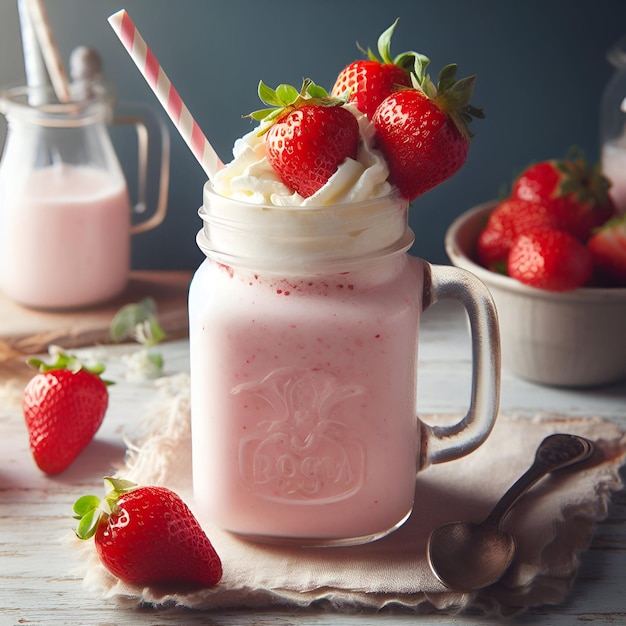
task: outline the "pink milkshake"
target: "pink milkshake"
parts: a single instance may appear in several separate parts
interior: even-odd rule
[[[248,538],[311,545],[348,545],[376,539],[396,529],[413,510],[416,473],[422,466],[468,453],[468,439],[450,447],[461,431],[437,439],[417,417],[417,340],[420,312],[440,296],[484,302],[490,322],[477,333],[485,341],[478,351],[493,361],[495,314],[484,292],[477,300],[464,275],[449,267],[443,271],[405,253],[414,239],[406,223],[407,202],[394,193],[371,201],[308,208],[256,205],[218,196],[207,183],[201,215],[205,223],[197,242],[208,257],[194,275],[189,294],[194,495],[202,518]],[[493,370],[481,372],[488,385],[477,384],[486,407],[477,399],[482,425],[470,438],[473,447],[485,438],[495,417],[498,375]]]
[[[416,337],[422,292],[415,287],[421,280],[421,268],[403,252],[410,241],[403,237],[387,259],[353,263],[328,272],[321,261],[309,259],[311,271],[281,272],[259,270],[207,260],[196,273],[190,293],[191,359],[193,364],[194,466],[198,503],[210,519],[227,529],[250,536],[332,539],[372,537],[399,525],[411,511],[418,458],[419,433],[416,415],[416,346],[406,338]],[[379,205],[394,210],[393,199]]]
[[[311,129],[294,140],[288,124],[265,144],[263,126],[235,141],[234,159],[205,184],[198,245],[207,257],[195,274],[189,292],[191,401],[194,498],[201,518],[253,540],[315,546],[350,545],[374,540],[393,531],[425,503],[414,503],[416,473],[428,464],[452,460],[473,450],[487,438],[498,410],[499,356],[495,309],[486,289],[464,271],[433,266],[406,253],[415,239],[408,225],[408,202],[389,181],[389,166],[377,147],[373,123],[354,106],[343,102],[342,125],[326,140]],[[474,348],[472,400],[467,417],[452,427],[432,429],[417,419],[417,333],[421,312],[440,297],[459,299],[468,310]],[[358,148],[318,181],[314,170],[326,160],[315,151],[333,142],[337,134],[350,138],[357,125]],[[312,171],[317,184],[294,187],[280,171],[312,136],[312,158],[289,172],[292,182]],[[297,127],[305,115],[296,105],[292,124]]]

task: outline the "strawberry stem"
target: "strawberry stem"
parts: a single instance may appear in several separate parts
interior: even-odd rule
[[[341,97],[330,97],[324,88],[316,84],[311,79],[305,78],[300,91],[291,85],[280,84],[274,90],[261,81],[259,82],[258,91],[259,98],[271,107],[254,111],[246,116],[263,123],[260,134],[264,133],[277,121],[283,116],[304,105],[325,106],[340,106],[346,103],[348,94]]]
[[[91,495],[86,495],[76,500],[73,507],[74,519],[80,520],[75,532],[77,537],[84,540],[88,539],[94,535],[99,521],[105,511],[101,506],[101,500],[97,496]]]
[[[436,87],[426,70],[429,60],[416,59],[412,76],[412,83],[414,88],[419,90],[430,99],[436,102],[440,109],[448,115],[462,135],[468,139],[473,137],[474,133],[470,131],[469,125],[474,118],[484,119],[484,110],[471,105],[471,100],[476,79],[475,75],[456,80],[457,64],[448,64],[441,69]]]
[[[559,191],[562,194],[573,193],[581,203],[591,200],[599,204],[605,204],[609,199],[609,190],[612,184],[602,173],[601,164],[590,164],[586,161],[583,151],[573,146],[568,152],[565,158],[556,161],[556,166],[563,176]]]
[[[94,495],[86,495],[77,499],[73,505],[74,519],[79,520],[75,533],[79,539],[86,540],[92,537],[95,533],[99,523],[102,518],[110,515],[117,509],[117,502],[120,496],[137,488],[136,484],[130,481],[124,479],[109,477],[105,477],[104,482],[106,494],[103,500]]]
[[[60,370],[68,370],[74,373],[83,370],[101,378],[106,385],[114,385],[112,381],[102,379],[101,375],[105,370],[104,364],[98,362],[90,365],[86,365],[75,355],[66,353],[58,346],[52,345],[49,349],[50,355],[56,357],[54,361],[50,363],[36,357],[27,359],[27,364],[42,373]]]
[[[429,64],[429,59],[424,55],[414,51],[409,51],[403,52],[393,57],[391,55],[391,41],[395,28],[399,21],[398,17],[392,25],[385,30],[379,37],[377,43],[378,55],[371,50],[371,48],[365,49],[357,42],[357,48],[371,60],[395,65],[403,69],[408,73],[412,71],[417,60],[419,59],[421,63]]]

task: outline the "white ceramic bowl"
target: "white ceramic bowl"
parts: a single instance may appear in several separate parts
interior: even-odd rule
[[[496,202],[492,201],[478,206],[464,213],[453,222],[446,233],[445,245],[447,254],[454,265],[470,271],[485,283],[492,294],[498,311],[501,334],[503,367],[523,378],[547,385],[574,387],[589,387],[610,384],[626,379],[626,288],[583,288],[568,292],[556,293],[529,287],[512,278],[489,271],[474,261],[477,238]]]

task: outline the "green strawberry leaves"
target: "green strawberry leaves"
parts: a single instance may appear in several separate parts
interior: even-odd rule
[[[399,21],[399,18],[378,37],[377,45],[378,55],[369,48],[366,50],[357,43],[358,49],[366,55],[369,60],[395,65],[410,73],[413,69],[415,64],[419,59],[420,63],[428,65],[429,61],[428,57],[420,53],[413,51],[409,51],[401,53],[392,58],[391,53],[391,42],[394,31]]]
[[[124,479],[109,477],[105,477],[104,482],[106,494],[103,500],[94,495],[86,495],[77,499],[73,505],[74,519],[80,520],[75,532],[79,539],[87,540],[95,534],[99,521],[103,515],[109,515],[114,512],[117,506],[117,502],[120,496],[133,490],[139,487],[135,483]]]
[[[87,365],[83,362],[75,355],[66,353],[58,346],[52,345],[49,349],[50,355],[56,357],[54,361],[50,363],[36,357],[27,359],[27,364],[42,373],[61,370],[68,370],[74,373],[83,370],[101,378],[101,374],[105,371],[105,366],[100,362]],[[112,381],[102,379],[106,385],[114,385]]]
[[[555,167],[562,176],[558,191],[562,195],[573,194],[579,202],[585,202],[592,201],[601,205],[608,202],[609,191],[612,184],[610,180],[604,176],[600,163],[591,164],[586,161],[583,151],[573,146],[564,159],[556,160]]]
[[[145,298],[139,302],[123,306],[115,315],[110,323],[109,334],[112,342],[120,342],[130,337],[143,346],[143,350],[137,353],[134,363],[141,373],[141,377],[148,378],[159,378],[163,372],[164,360],[161,353],[151,351],[150,349],[168,337],[157,319],[157,306],[153,298]]]
[[[137,303],[125,305],[117,312],[110,323],[109,334],[112,342],[119,342],[131,337],[146,347],[151,347],[158,344],[166,338],[166,334],[160,325],[157,318],[157,307],[155,301],[151,298],[146,298]]]
[[[73,506],[74,518],[80,521],[75,531],[78,538],[86,540],[94,535],[100,518],[103,512],[100,507],[101,499],[93,495],[87,495],[77,499]]]
[[[460,79],[456,79],[457,69],[457,64],[449,64],[441,68],[436,87],[426,70],[430,61],[416,58],[412,75],[412,83],[414,88],[419,90],[432,100],[448,115],[459,131],[467,140],[471,139],[475,135],[468,126],[474,118],[485,119],[484,110],[471,104],[472,97],[476,79],[476,74]]]
[[[274,89],[268,86],[261,80],[258,86],[258,93],[260,100],[271,107],[254,111],[246,116],[263,123],[262,132],[266,132],[273,123],[283,116],[303,105],[328,106],[340,106],[345,104],[347,97],[330,97],[326,89],[314,83],[311,79],[307,78],[303,82],[300,92],[293,85],[281,84]]]

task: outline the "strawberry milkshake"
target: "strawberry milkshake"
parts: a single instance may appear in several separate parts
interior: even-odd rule
[[[282,262],[282,242],[273,245],[269,234],[264,256],[250,256],[219,237],[229,203],[206,188],[205,208],[210,214],[217,203],[220,225],[215,227],[208,214],[209,234],[200,233],[199,244],[211,257],[197,270],[189,294],[195,492],[200,507],[221,527],[250,536],[330,539],[365,538],[393,529],[410,513],[413,496],[419,433],[415,409],[416,371],[415,345],[406,338],[415,337],[422,304],[421,268],[404,253],[413,240],[403,228],[383,246],[385,258],[379,259],[380,247],[366,244],[377,240],[372,233],[355,234],[346,230],[327,234],[337,247],[332,251],[324,234],[312,235],[289,221],[298,216],[282,214],[285,209],[262,205],[265,211],[275,211],[272,230],[278,239],[286,238],[288,258]],[[374,230],[387,217],[402,216],[406,203],[393,196],[355,206],[371,213],[362,228]],[[337,227],[337,213],[354,205],[337,205],[328,210],[316,209],[316,218],[329,229]],[[219,241],[220,254],[209,249]]]
[[[194,496],[202,518],[249,539],[305,545],[352,545],[386,536],[427,503],[414,503],[416,474],[424,466],[460,457],[480,445],[488,435],[498,412],[499,346],[493,302],[483,285],[462,270],[433,266],[407,253],[414,239],[407,220],[409,200],[441,179],[442,173],[428,173],[408,192],[392,180],[409,180],[411,176],[399,176],[400,160],[390,160],[398,134],[379,149],[379,127],[351,100],[333,97],[307,79],[299,91],[283,84],[273,90],[261,83],[258,95],[271,107],[251,114],[261,124],[234,143],[234,158],[205,185],[198,245],[207,257],[195,274],[189,292],[191,397]],[[472,404],[466,418],[454,427],[432,430],[417,418],[417,338],[421,312],[441,297],[459,299],[468,310],[474,348]],[[446,177],[458,168],[465,135],[447,127],[435,149],[451,158]],[[412,115],[430,119],[434,100],[418,98],[410,104]],[[431,133],[452,123],[446,112],[437,117]],[[407,115],[382,119],[381,124],[403,123]],[[440,151],[442,143],[451,140],[461,148]]]
[[[377,539],[398,527],[413,510],[416,472],[427,460],[421,446],[429,432],[416,417],[417,342],[420,313],[438,293],[438,269],[406,253],[414,238],[407,224],[408,202],[389,183],[386,161],[374,147],[372,124],[348,104],[361,129],[357,159],[346,159],[319,190],[305,197],[283,182],[269,162],[257,129],[236,142],[234,160],[205,186],[198,244],[208,257],[195,274],[189,293],[194,493],[202,515],[225,529],[261,541],[290,541],[307,545],[345,545]],[[492,423],[496,401],[491,397],[488,422]],[[466,447],[447,456],[452,458],[468,451]]]

